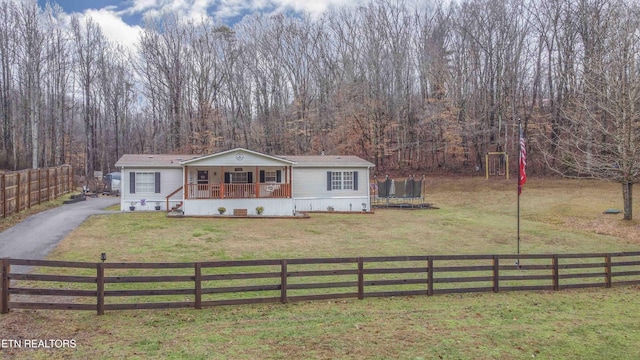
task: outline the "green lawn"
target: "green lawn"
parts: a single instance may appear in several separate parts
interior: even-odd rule
[[[198,359],[255,358],[478,359],[550,358],[567,359],[637,358],[640,354],[640,304],[636,285],[609,289],[565,290],[557,292],[532,292],[425,296],[219,307],[200,310],[149,310],[110,312],[99,318],[94,312],[14,311],[0,318],[0,338],[76,339],[77,349],[49,350],[3,349],[0,356],[20,359],[93,358],[183,358]],[[107,253],[109,262],[158,261],[164,262],[314,257],[467,254],[511,254],[516,252],[516,190],[514,181],[501,180],[430,178],[427,199],[440,210],[380,210],[368,215],[314,214],[308,219],[169,219],[158,213],[126,213],[93,217],[58,246],[50,259],[98,262],[101,251]],[[622,215],[603,215],[602,210],[622,207],[620,185],[588,181],[569,181],[529,179],[521,198],[521,249],[523,253],[567,253],[639,251],[640,222],[622,222]]]

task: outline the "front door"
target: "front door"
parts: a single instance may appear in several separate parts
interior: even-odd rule
[[[208,198],[209,196],[209,174],[208,170],[198,170],[197,173],[198,195],[199,198]]]
[[[197,182],[200,185],[207,185],[209,182],[209,174],[208,170],[198,170],[197,175],[198,175]]]

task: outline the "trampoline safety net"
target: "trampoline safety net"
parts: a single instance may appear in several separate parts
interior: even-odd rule
[[[387,179],[384,181],[377,181],[377,196],[381,198],[417,198],[422,196],[421,192],[422,188],[422,180],[417,180],[409,178],[410,179],[396,181],[392,179]]]

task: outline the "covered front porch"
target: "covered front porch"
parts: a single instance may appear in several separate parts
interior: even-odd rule
[[[292,195],[292,168],[294,162],[244,149],[232,150],[183,162],[183,209],[185,215],[198,216],[217,214],[219,208],[225,208],[230,214],[236,209],[242,210],[249,214],[253,214],[256,207],[265,208],[265,215],[289,215],[293,214]]]
[[[186,199],[234,199],[257,198],[291,198],[291,183],[261,183],[218,183],[196,184],[188,184],[186,193],[185,195]]]
[[[185,166],[185,182],[186,186],[185,199],[237,199],[260,198],[291,198],[291,166],[272,166],[239,167],[213,166]]]

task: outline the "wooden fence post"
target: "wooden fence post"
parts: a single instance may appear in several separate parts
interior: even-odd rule
[[[434,270],[433,262],[433,258],[432,256],[428,256],[428,271],[427,275],[428,279],[427,287],[427,295],[431,297],[434,293],[433,284],[433,268]]]
[[[362,257],[358,257],[358,298],[359,300],[363,300],[364,296],[364,262]]]
[[[31,207],[31,195],[32,191],[31,184],[31,170],[27,170],[27,209]],[[40,204],[40,202],[38,199],[38,204]]]
[[[493,255],[493,292],[498,294],[499,290],[499,255]]]
[[[287,263],[286,259],[282,259],[284,260],[281,260],[281,295],[280,299],[281,303],[286,303],[287,301]]]
[[[104,263],[98,263],[97,266],[97,315],[104,315],[105,300],[104,283]]]
[[[53,171],[53,175],[52,179],[53,183],[52,190],[53,188],[53,198],[56,199],[57,197],[57,180],[58,168],[54,168]]]
[[[49,167],[46,171],[46,178],[47,188],[46,186],[47,192],[47,201],[50,201],[51,199],[51,186],[50,175],[50,171]]]
[[[195,300],[194,298],[195,305],[195,309],[201,309],[202,307],[201,303],[202,293],[202,280],[201,267],[201,263],[195,263],[195,278],[194,276],[195,284]]]
[[[69,166],[70,167],[66,167],[66,175],[65,180],[66,178],[65,185],[65,193],[69,193],[72,192],[72,188],[73,184],[71,167]]]
[[[3,211],[3,213],[2,211],[3,218],[6,218],[7,208],[6,189],[6,176],[4,173],[2,176],[2,199],[3,205],[2,203]]]
[[[19,171],[16,175],[17,180],[16,201],[16,208],[15,213],[21,212],[20,211],[20,206],[21,190],[20,185],[21,179],[20,180],[20,175]]]
[[[607,288],[611,288],[612,286],[612,269],[611,254],[606,254],[605,257],[605,287]]]
[[[553,286],[553,290],[558,292],[559,288],[559,258],[557,254],[554,254],[552,258],[552,264],[553,270],[552,269]]]
[[[5,314],[9,312],[9,301],[10,299],[9,294],[10,280],[9,276],[10,270],[9,258],[2,258],[2,277],[1,281],[2,291],[0,303],[0,313]]]
[[[38,193],[38,204],[41,204],[42,202],[42,190],[41,173],[41,169],[38,169],[37,171],[37,175]]]

